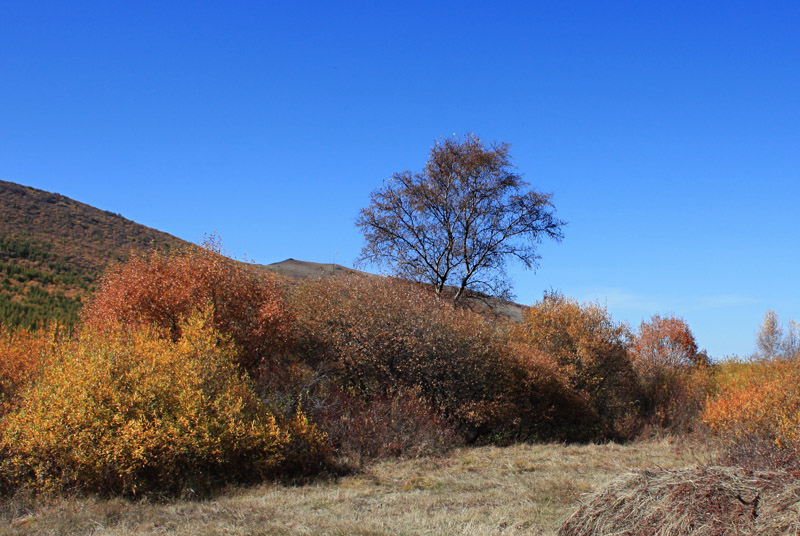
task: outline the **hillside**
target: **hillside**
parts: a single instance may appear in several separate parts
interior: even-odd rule
[[[103,271],[110,263],[123,259],[133,251],[144,251],[158,248],[164,250],[184,246],[187,242],[163,232],[138,224],[123,217],[59,195],[5,181],[0,181],[0,324],[28,327],[41,325],[44,321],[52,319],[67,324],[75,323],[82,302],[93,289]]]
[[[359,274],[376,277],[375,275],[345,267],[337,264],[318,263],[289,259],[264,266],[264,268],[294,280],[300,280],[312,277],[319,277],[336,276],[350,274]],[[510,301],[479,295],[473,295],[471,306],[482,312],[491,312],[501,317],[506,317],[518,322],[522,320],[526,307]],[[456,292],[453,287],[452,292]]]

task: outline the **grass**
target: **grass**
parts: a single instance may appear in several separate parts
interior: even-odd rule
[[[633,469],[654,467],[673,469],[695,466],[708,460],[705,449],[678,441],[660,440],[621,445],[523,445],[458,449],[441,457],[383,461],[367,467],[356,475],[298,486],[270,483],[255,487],[230,489],[211,499],[155,502],[92,498],[9,498],[0,503],[0,535],[57,535],[62,534],[125,535],[183,534],[188,535],[271,535],[294,534],[323,535],[454,534],[481,535],[552,534],[577,507],[581,495],[593,491],[615,477]]]

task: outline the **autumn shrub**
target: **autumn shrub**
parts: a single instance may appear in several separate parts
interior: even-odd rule
[[[129,260],[111,269],[83,312],[84,324],[95,326],[118,322],[141,325],[153,325],[167,330],[174,341],[181,337],[181,323],[193,313],[211,305],[213,309],[212,326],[231,338],[238,348],[237,360],[246,370],[252,370],[266,357],[283,352],[290,343],[293,327],[293,318],[285,303],[283,290],[278,276],[264,273],[258,274],[245,266],[221,255],[218,243],[211,241],[202,248],[192,246],[176,252],[166,253],[156,252],[144,255],[135,255]]]
[[[30,382],[34,380],[45,365],[55,346],[55,342],[60,336],[57,326],[53,326],[33,331],[18,329],[13,330],[0,326],[0,417],[13,408],[19,400],[17,396]]]
[[[677,434],[703,432],[702,416],[708,398],[713,395],[715,388],[714,372],[712,366],[696,366],[685,369],[665,369],[643,385],[642,408],[642,417],[645,424],[658,433],[664,432]]]
[[[642,388],[641,407],[644,418],[649,425],[673,432],[687,432],[694,429],[712,385],[712,377],[709,360],[705,352],[699,351],[694,337],[688,324],[679,317],[654,315],[650,320],[642,322],[630,345],[630,353],[633,365],[639,376]]]
[[[771,468],[788,465],[800,470],[800,363],[793,361],[776,361],[774,362],[744,363],[731,362],[717,365],[718,371],[716,375],[717,395],[709,399],[704,411],[703,419],[713,433],[722,440],[728,457],[737,462]]]
[[[317,393],[317,404],[308,411],[314,414],[314,419],[325,432],[341,463],[357,467],[366,460],[390,457],[410,458],[441,453],[463,442],[455,428],[436,413],[419,393],[413,390],[402,389],[390,394],[380,394],[364,397],[337,387],[333,384],[326,384],[324,393]]]
[[[41,490],[72,490],[133,495],[151,492],[173,493],[189,487],[198,491],[229,482],[249,482],[296,467],[313,465],[313,458],[324,455],[324,438],[301,413],[288,421],[279,421],[256,396],[234,361],[235,352],[228,338],[208,326],[212,312],[195,313],[178,325],[182,337],[175,343],[155,328],[120,326],[99,330],[86,327],[76,340],[61,342],[40,377],[20,397],[20,404],[2,420],[0,477],[7,487]]]
[[[323,366],[314,367],[290,357],[279,362],[273,361],[260,368],[255,379],[260,394],[269,405],[286,416],[300,407],[326,435],[329,446],[340,468],[357,468],[365,460],[387,457],[414,457],[442,452],[464,441],[453,426],[439,416],[417,392],[401,388],[396,392],[364,395],[342,386],[341,379]]]
[[[366,400],[392,396],[400,390],[414,391],[438,415],[457,426],[461,432],[472,438],[489,433],[506,420],[511,409],[506,396],[511,378],[504,354],[505,340],[500,330],[476,313],[458,309],[449,301],[441,300],[421,286],[399,280],[354,275],[350,276],[308,281],[298,287],[293,297],[300,335],[297,351],[314,369],[324,369],[342,388]]]
[[[573,388],[569,378],[564,372],[554,357],[544,353],[530,345],[513,340],[513,330],[506,345],[506,371],[510,378],[505,398],[512,409],[498,431],[503,441],[567,441],[589,439],[585,425],[594,418],[584,396]]]
[[[551,357],[573,391],[574,411],[583,418],[573,439],[627,438],[636,433],[640,386],[627,350],[630,335],[626,326],[614,322],[604,307],[592,303],[582,304],[556,293],[547,293],[540,302],[534,304],[527,310],[522,324],[516,328],[516,338],[532,347],[535,351]]]

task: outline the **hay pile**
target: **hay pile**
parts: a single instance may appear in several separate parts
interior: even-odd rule
[[[654,536],[687,535],[705,536],[740,535],[800,535],[800,482],[787,472],[755,472],[733,467],[708,467],[681,471],[657,471],[649,470],[621,477],[589,497],[579,509],[565,523],[558,532],[559,536],[613,535],[618,536]]]
[[[766,503],[756,525],[760,530],[759,534],[800,535],[800,481],[797,474],[793,472],[791,481],[786,485],[783,490],[775,499]]]

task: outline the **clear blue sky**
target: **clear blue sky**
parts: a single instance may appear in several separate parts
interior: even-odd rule
[[[569,222],[562,244],[544,244],[538,272],[514,271],[518,301],[530,304],[552,287],[578,299],[604,302],[616,319],[636,325],[654,313],[681,315],[689,321],[700,344],[716,357],[752,352],[756,327],[769,307],[786,319],[800,320],[800,209],[800,4],[796,2],[236,2],[64,2],[4,1],[0,10],[0,178],[56,192],[194,242],[216,229],[230,253],[265,264],[289,258],[351,265],[362,243],[353,221],[373,190],[396,171],[421,169],[436,138],[473,131],[487,141],[509,141],[516,166],[537,189],[553,193],[559,216]]]

